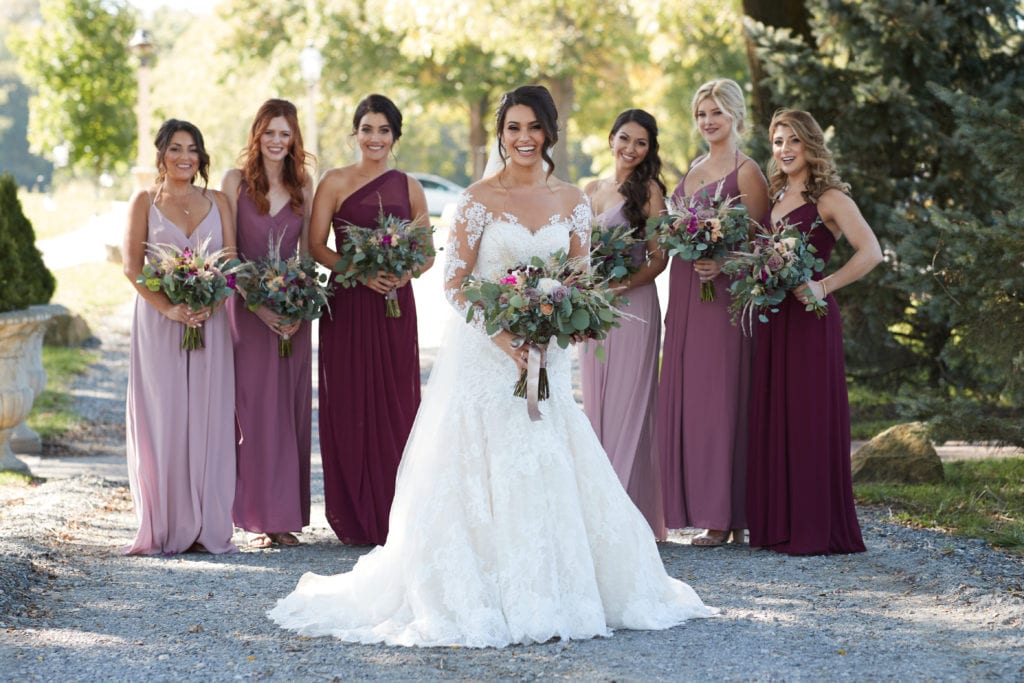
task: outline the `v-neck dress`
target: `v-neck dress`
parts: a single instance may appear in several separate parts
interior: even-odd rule
[[[255,533],[299,532],[310,520],[310,487],[312,380],[311,324],[303,321],[292,339],[292,355],[282,358],[278,351],[278,336],[248,309],[239,295],[227,302],[234,350],[237,427],[237,480],[233,510],[235,525]],[[279,254],[285,259],[295,253],[301,236],[303,217],[287,203],[274,215],[260,213],[244,182],[238,196],[237,236],[240,259],[254,262],[267,255],[269,237],[281,241]]]
[[[746,528],[745,488],[749,378],[752,343],[730,319],[729,277],[723,274],[712,280],[715,290],[715,301],[700,301],[701,283],[692,262],[672,258],[664,347],[657,402],[657,446],[661,457],[666,523],[669,528],[695,527],[719,530]],[[739,196],[738,172],[741,165],[738,154],[736,168],[723,178],[695,192],[698,202],[706,201],[720,183],[722,197]],[[672,195],[678,201],[684,198],[685,176]]]
[[[234,552],[231,508],[235,485],[234,411],[234,367],[227,315],[221,310],[204,323],[202,330],[204,347],[190,352],[180,349],[184,325],[166,317],[138,295],[132,325],[126,408],[126,444],[129,481],[139,528],[133,543],[124,551],[130,554],[170,554],[184,552],[197,542],[213,553]],[[189,237],[150,201],[147,242],[151,244],[170,244],[180,249],[197,248],[207,237],[210,252],[223,248],[222,221],[216,202],[211,199],[211,209]]]

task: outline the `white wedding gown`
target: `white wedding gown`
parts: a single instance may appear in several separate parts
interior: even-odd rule
[[[489,340],[479,320],[467,325],[458,285],[475,259],[474,274],[496,280],[512,265],[570,247],[570,238],[588,243],[592,212],[584,199],[569,218],[555,217],[534,233],[508,214],[496,218],[467,194],[461,198],[446,251],[446,293],[459,313],[450,322],[400,465],[387,542],[362,557],[349,573],[332,576],[304,575],[295,590],[268,613],[275,622],[306,636],[331,635],[346,641],[400,645],[485,647],[610,635],[613,628],[662,629],[718,611],[705,606],[690,586],[666,574],[648,524],[626,494],[587,418],[572,397],[569,352],[552,343],[547,356],[551,397],[540,403],[543,421],[530,422],[524,400],[511,395],[518,371],[512,360]]]

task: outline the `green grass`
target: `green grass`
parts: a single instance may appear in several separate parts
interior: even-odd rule
[[[77,348],[69,348],[44,346],[42,355],[44,367],[48,376],[46,388],[34,401],[32,410],[26,422],[33,429],[44,439],[56,437],[81,427],[81,418],[72,410],[73,400],[69,392],[71,383],[75,376],[82,374],[90,365],[98,360],[99,355],[96,351]]]
[[[97,262],[68,267],[53,272],[58,284],[51,302],[66,306],[72,313],[82,315],[90,325],[96,324],[132,299],[136,291],[122,273],[122,265],[109,262]]]
[[[945,480],[942,484],[922,485],[861,484],[854,486],[855,496],[859,504],[882,505],[891,507],[897,520],[911,526],[938,530],[966,537],[984,539],[994,546],[1003,548],[1015,554],[1024,555],[1024,458],[1008,458],[950,462],[944,464]]]
[[[18,196],[25,214],[32,223],[37,241],[57,236],[81,227],[92,217],[110,210],[113,197],[110,190],[104,189],[98,190],[93,183],[82,181],[74,181],[61,184],[52,193],[30,192],[19,190]]]
[[[31,485],[35,480],[32,475],[10,470],[2,470],[0,473],[0,487],[11,486],[16,486],[23,487]]]

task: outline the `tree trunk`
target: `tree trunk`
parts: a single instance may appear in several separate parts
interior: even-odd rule
[[[575,86],[572,74],[549,79],[550,90],[559,115],[559,141],[552,150],[551,155],[555,165],[554,175],[563,180],[570,180],[570,158],[568,144],[568,123],[573,111],[575,100]]]
[[[743,8],[745,15],[751,19],[776,28],[789,28],[796,34],[802,36],[809,46],[815,44],[809,23],[809,16],[804,0],[743,0]],[[750,68],[753,91],[753,116],[755,124],[761,128],[766,129],[775,110],[783,104],[773,101],[769,90],[763,83],[765,72],[756,54],[755,46],[748,33],[745,37],[747,57]]]
[[[489,154],[489,148],[487,132],[484,124],[489,110],[489,95],[485,93],[474,101],[470,102],[470,128],[469,135],[472,163],[472,181],[479,180],[482,176],[486,166]]]

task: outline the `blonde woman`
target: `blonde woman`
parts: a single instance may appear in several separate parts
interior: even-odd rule
[[[741,543],[746,522],[744,506],[747,409],[751,342],[730,320],[729,278],[721,273],[721,262],[707,258],[691,262],[675,258],[672,262],[662,366],[658,392],[657,445],[661,455],[666,524],[670,528],[697,527],[707,530],[693,539],[693,546],[719,546],[731,537]],[[739,197],[753,219],[761,220],[768,212],[767,183],[757,164],[738,149],[745,126],[746,110],[742,88],[732,80],[718,79],[700,86],[692,101],[692,118],[709,151],[694,161],[673,194],[673,200],[708,204],[717,193],[724,197]],[[715,287],[715,301],[705,302],[700,299],[701,284],[710,281]]]

